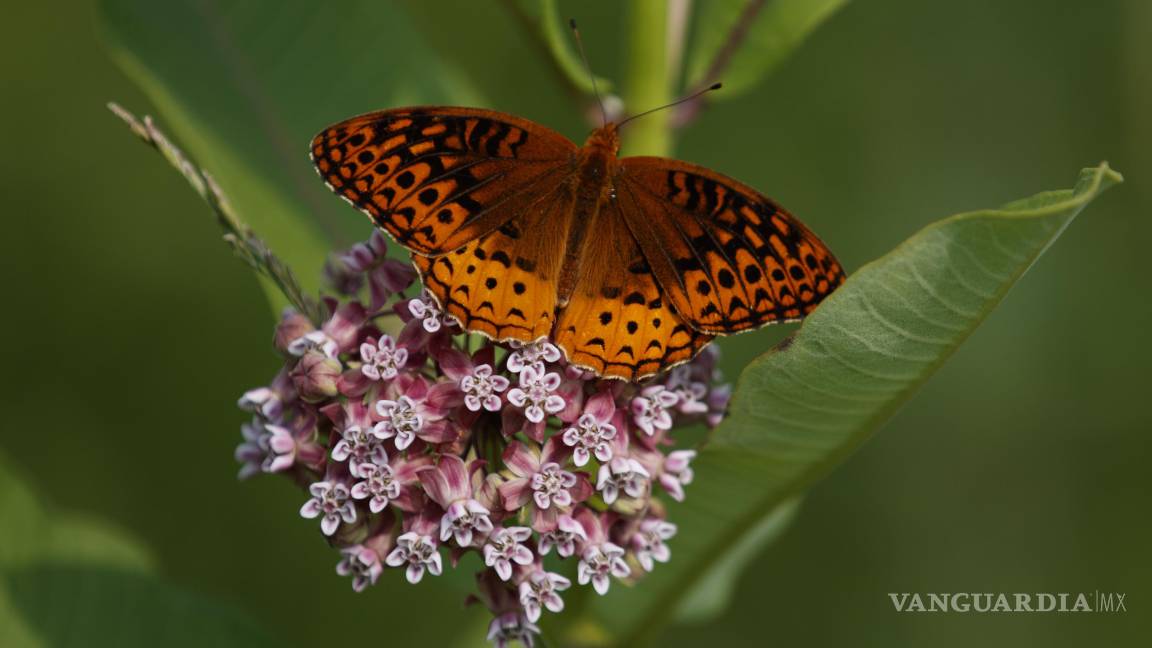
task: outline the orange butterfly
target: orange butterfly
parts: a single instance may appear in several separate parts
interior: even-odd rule
[[[618,158],[618,126],[611,122],[592,132],[583,148],[550,129],[506,113],[463,107],[412,107],[369,113],[330,126],[311,141],[313,162],[331,189],[371,217],[373,222],[409,250],[427,291],[466,329],[502,341],[533,341],[548,335],[571,362],[602,376],[637,381],[690,359],[716,336],[804,317],[845,278],[841,267],[826,246],[797,219],[755,190],[715,172],[685,162],[654,157]]]

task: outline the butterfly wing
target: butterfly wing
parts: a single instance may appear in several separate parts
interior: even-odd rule
[[[455,317],[467,330],[481,333],[493,339],[531,341],[551,333],[557,301],[557,283],[572,213],[572,193],[561,185],[530,204],[525,212],[451,253],[435,257],[413,254],[413,261],[419,272],[425,287],[449,314]]]
[[[676,311],[696,330],[717,334],[737,333],[775,322],[800,319],[811,311],[846,278],[842,269],[826,245],[793,216],[757,191],[713,171],[684,162],[652,157],[622,158],[616,184],[620,213],[634,235],[659,284]]]
[[[553,339],[564,352],[569,361],[603,376],[638,381],[693,358],[714,337],[694,330],[683,321],[664,298],[637,240],[627,228],[617,200],[602,204],[586,230],[595,234],[584,242],[576,266],[577,277],[570,297],[557,316]]]
[[[457,107],[418,107],[382,111],[355,117],[327,128],[313,138],[311,152],[314,164],[331,189],[371,217],[373,221],[409,250],[423,255],[439,255],[457,249],[523,213],[572,172],[572,161],[577,145],[556,132],[529,121],[499,112]]]

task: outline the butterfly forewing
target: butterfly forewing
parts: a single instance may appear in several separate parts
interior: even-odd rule
[[[527,210],[572,173],[571,160],[577,146],[556,132],[517,117],[485,110],[447,107],[425,107],[382,111],[353,118],[327,128],[313,139],[311,151],[314,164],[333,191],[367,213],[375,223],[408,249],[421,254],[437,255],[452,251],[493,230]]]
[[[801,319],[845,279],[840,265],[825,245],[795,218],[755,190],[702,167],[663,158],[639,157],[621,159],[616,198],[623,218],[640,246],[666,298],[692,327],[703,332],[723,334],[748,330],[773,322]]]

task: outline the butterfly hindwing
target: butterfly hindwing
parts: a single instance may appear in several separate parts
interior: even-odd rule
[[[481,333],[494,339],[532,341],[549,334],[552,328],[557,299],[556,284],[560,271],[571,212],[572,193],[559,188],[552,193],[541,197],[521,215],[448,254],[432,257],[413,253],[413,261],[421,275],[424,286],[437,300],[447,313],[456,318],[467,330]]]
[[[652,157],[622,158],[616,185],[620,210],[664,292],[677,312],[696,330],[723,335],[753,329],[768,323],[801,319],[845,279],[842,267],[824,244],[799,221],[770,200],[749,187],[704,168],[683,162]]]
[[[614,202],[603,205],[587,228],[595,234],[585,241],[577,262],[577,279],[567,304],[559,311],[553,339],[565,352],[569,361],[607,377],[637,381],[693,358],[713,337],[688,327],[665,299],[637,242],[628,229]]]
[[[332,190],[369,215],[375,223],[411,251],[427,255],[443,254],[458,248],[516,217],[571,174],[570,161],[577,146],[556,132],[523,119],[487,110],[445,107],[420,107],[383,111],[355,117],[327,128],[313,139],[311,152],[315,166]]]

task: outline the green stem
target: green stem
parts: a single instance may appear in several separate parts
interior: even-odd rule
[[[669,104],[672,100],[671,78],[666,54],[667,12],[667,0],[629,0],[626,5],[625,16],[628,38],[628,48],[624,84],[625,105],[631,114]],[[622,138],[625,154],[671,156],[673,145],[669,119],[671,115],[670,111],[658,111],[626,125]]]

